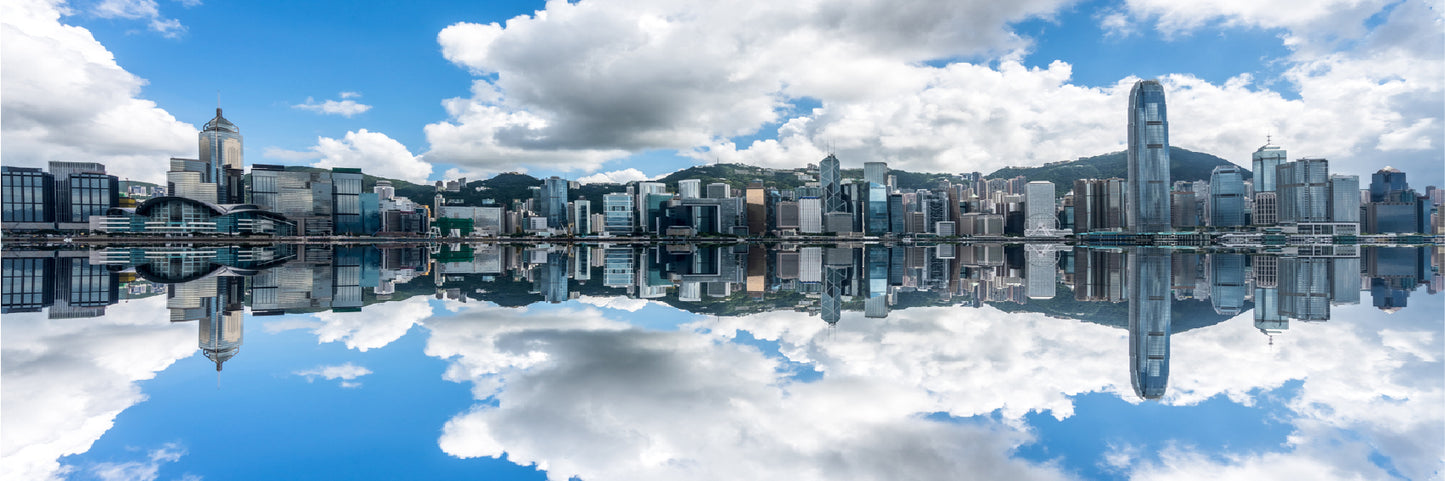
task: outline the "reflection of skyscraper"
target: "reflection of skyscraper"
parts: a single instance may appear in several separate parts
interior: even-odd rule
[[[823,320],[831,325],[840,321],[842,305],[841,297],[843,284],[847,279],[847,266],[824,265],[823,270],[823,283],[820,300],[820,314]]]
[[[1129,294],[1129,321],[1131,378],[1136,394],[1145,399],[1157,399],[1163,395],[1167,386],[1169,371],[1169,337],[1171,329],[1171,302],[1169,293],[1170,269],[1170,257],[1167,251],[1159,248],[1145,247],[1128,252],[1128,268],[1126,276]]]
[[[882,318],[887,317],[888,311],[887,303],[888,287],[888,278],[890,262],[890,250],[887,246],[875,245],[866,248],[865,252],[867,292],[864,309],[866,318]]]
[[[1245,276],[1245,258],[1243,254],[1224,253],[1211,255],[1210,269],[1211,285],[1211,302],[1216,313],[1232,316],[1242,313],[1246,293]]]
[[[1131,89],[1128,116],[1129,121],[1127,161],[1128,193],[1127,210],[1128,226],[1133,233],[1171,232],[1170,199],[1169,194],[1170,166],[1167,115],[1164,90],[1156,80],[1140,80]]]
[[[546,262],[536,267],[537,271],[535,279],[537,290],[541,292],[545,301],[551,303],[558,303],[568,299],[568,262],[566,253],[559,250],[555,250],[545,253]]]
[[[1328,259],[1317,257],[1286,257],[1279,259],[1278,279],[1279,311],[1282,316],[1305,321],[1321,321],[1330,319],[1329,296],[1330,282],[1328,270],[1329,266]]]
[[[1288,320],[1280,314],[1278,283],[1278,268],[1279,258],[1271,255],[1259,255],[1251,257],[1252,268],[1255,282],[1254,297],[1254,319],[1255,327],[1265,334],[1270,336],[1281,333],[1288,329]]]
[[[37,312],[53,303],[54,260],[52,256],[38,257],[20,257],[19,253],[8,252],[0,262],[3,267],[3,289],[0,289],[0,313],[25,312]]]
[[[1056,296],[1057,271],[1055,257],[1053,251],[1033,248],[1036,245],[1025,245],[1027,294],[1030,299],[1051,299]]]

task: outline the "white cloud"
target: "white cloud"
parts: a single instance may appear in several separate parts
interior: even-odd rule
[[[87,471],[97,479],[104,481],[155,481],[158,477],[160,468],[163,464],[177,461],[188,452],[175,443],[168,443],[161,447],[149,452],[146,459],[141,461],[131,461],[118,463],[112,462],[99,463],[90,467]]]
[[[263,157],[271,159],[294,162],[315,160],[323,156],[319,152],[313,151],[295,151],[283,149],[276,147],[267,147],[263,152]]]
[[[178,361],[197,353],[197,326],[193,323],[171,323],[163,316],[157,319],[156,312],[165,312],[165,295],[111,305],[103,318],[49,320],[39,313],[6,313],[3,336],[0,340],[0,361],[4,382],[0,387],[0,408],[5,414],[4,429],[0,431],[0,479],[55,480],[63,471],[58,459],[66,455],[83,453],[111,427],[116,415],[147,398],[138,385]]]
[[[938,58],[1014,51],[1028,44],[1003,28],[1008,23],[1050,14],[1062,3],[1050,0],[995,3],[917,2],[906,5],[866,0],[828,4],[757,2],[718,4],[710,2],[551,3],[536,15],[513,18],[504,25],[457,23],[437,35],[445,57],[477,74],[497,77],[475,81],[471,98],[445,100],[450,120],[426,127],[433,154],[446,161],[474,165],[551,163],[591,170],[602,161],[650,148],[686,149],[712,143],[716,138],[748,134],[778,119],[787,99],[808,96],[830,100],[866,97],[904,87],[911,79],[893,76],[892,68]]]
[[[162,17],[157,4],[154,0],[103,0],[95,5],[91,11],[93,15],[103,18],[146,19],[149,28],[167,38],[176,38],[187,30],[178,20]],[[200,0],[184,0],[183,4],[188,8],[199,4]],[[191,1],[196,2],[192,6]]]
[[[1067,62],[1029,69],[1017,61],[1029,42],[1007,32],[1007,25],[1025,18],[1053,16],[1060,2],[917,3],[889,12],[873,1],[824,4],[679,2],[549,3],[545,10],[498,24],[454,24],[437,35],[445,58],[477,75],[470,97],[444,100],[450,118],[426,127],[432,159],[494,170],[526,165],[594,170],[604,161],[651,149],[677,149],[693,158],[792,167],[820,159],[827,144],[847,163],[884,160],[901,169],[935,171],[988,171],[1009,165],[1034,165],[1123,149],[1126,93],[1134,78],[1095,88],[1074,85]],[[1445,173],[1439,164],[1445,144],[1439,105],[1445,104],[1445,66],[1440,9],[1423,2],[1304,2],[1294,6],[1244,1],[1189,4],[1141,0],[1102,12],[1096,19],[1108,31],[1120,36],[1149,21],[1161,30],[1190,34],[1206,27],[1279,29],[1292,55],[1279,61],[1286,73],[1258,85],[1247,71],[1217,85],[1185,72],[1167,74],[1172,144],[1213,153],[1243,165],[1268,131],[1294,153],[1331,158],[1338,172],[1366,174],[1389,162],[1432,181]],[[1300,94],[1294,99],[1268,88],[1281,79]],[[820,108],[797,112],[789,105],[799,98],[819,103]],[[735,146],[730,138],[758,133],[766,140]],[[1384,18],[1382,25],[1366,28],[1371,16]],[[961,62],[978,56],[993,62]]]
[[[44,167],[47,161],[92,161],[106,164],[109,172],[125,178],[163,183],[167,157],[194,155],[197,129],[176,119],[153,102],[139,97],[146,81],[122,69],[109,51],[84,28],[62,24],[58,7],[47,2],[19,1],[0,4],[0,60],[5,76],[0,88],[0,154],[8,165]]]
[[[352,92],[342,92],[339,96],[344,100],[327,100],[318,104],[312,97],[308,97],[304,103],[292,105],[292,108],[311,111],[316,113],[330,115],[338,115],[349,118],[370,110],[372,106],[360,103],[352,99],[360,97],[360,93]]]
[[[360,382],[350,382],[358,378],[373,373],[368,369],[348,362],[340,365],[320,366],[311,369],[293,372],[293,374],[306,378],[309,383],[318,377],[328,380],[342,380],[339,385],[344,388],[351,388],[360,387]]]
[[[365,173],[376,176],[406,180],[412,182],[425,182],[432,171],[432,165],[418,156],[413,155],[404,145],[382,133],[362,129],[355,131],[350,131],[341,139],[318,137],[318,144],[310,148],[322,157],[312,166],[324,168],[342,167],[361,168]]]
[[[601,172],[576,179],[582,184],[605,183],[623,184],[634,181],[648,180],[648,176],[636,168],[630,168],[621,170],[605,172]]]

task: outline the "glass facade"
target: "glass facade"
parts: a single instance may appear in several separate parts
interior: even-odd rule
[[[1277,190],[1276,173],[1277,167],[1286,161],[1286,150],[1268,143],[1255,151],[1252,156],[1254,191],[1259,192],[1273,192]]]
[[[819,163],[820,175],[820,183],[824,213],[835,212],[846,212],[848,209],[842,195],[841,175],[840,162],[835,156],[830,154]]]
[[[1217,227],[1241,227],[1246,225],[1245,216],[1245,205],[1244,201],[1245,189],[1242,172],[1239,168],[1232,166],[1219,166],[1214,169],[1211,175],[1210,186],[1210,226]]]
[[[633,213],[633,197],[626,194],[605,194],[603,200],[603,223],[603,231],[612,235],[630,235],[634,232]]]
[[[541,193],[541,205],[538,206],[539,214],[547,218],[547,227],[553,229],[565,229],[567,225],[568,180],[554,176],[545,180]]]
[[[1329,222],[1327,205],[1328,181],[1328,161],[1324,159],[1301,159],[1278,166],[1276,179],[1277,183],[1278,217],[1280,223]]]
[[[0,186],[3,186],[3,196],[0,201],[3,206],[3,222],[7,224],[14,223],[49,223],[55,221],[54,177],[38,168],[24,168],[5,166],[0,168]]]
[[[1136,394],[1143,399],[1157,399],[1163,395],[1167,386],[1169,370],[1169,337],[1171,333],[1172,314],[1170,301],[1171,257],[1166,249],[1147,247],[1130,251],[1127,256],[1127,268],[1125,272],[1129,304],[1128,322],[1130,343],[1131,379]]]
[[[866,234],[877,235],[885,234],[891,231],[889,212],[889,197],[887,187],[880,183],[869,182],[866,189],[867,197],[865,201],[866,205],[865,213],[866,217],[864,224],[866,229]]]
[[[1140,233],[1171,232],[1170,199],[1170,168],[1167,113],[1164,90],[1156,80],[1138,81],[1131,90],[1129,105],[1127,166],[1128,170],[1127,209],[1127,224],[1131,231]]]
[[[119,200],[119,180],[114,176],[96,173],[72,174],[66,181],[65,197],[62,207],[65,211],[60,222],[88,222],[91,216],[105,215],[107,210],[117,205]]]

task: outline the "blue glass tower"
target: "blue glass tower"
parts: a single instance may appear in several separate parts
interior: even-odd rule
[[[1127,283],[1129,310],[1128,325],[1132,384],[1137,395],[1144,399],[1157,399],[1163,395],[1167,386],[1169,371],[1169,339],[1172,321],[1170,286],[1172,265],[1170,254],[1162,248],[1144,247],[1129,252],[1127,259]]]
[[[1211,174],[1210,185],[1210,225],[1214,227],[1239,227],[1245,225],[1244,204],[1245,191],[1242,171],[1234,165],[1215,167]]]
[[[1167,114],[1163,87],[1155,80],[1140,80],[1134,85],[1130,94],[1128,118],[1128,146],[1127,157],[1128,179],[1127,224],[1131,232],[1142,233],[1171,232],[1169,152]]]

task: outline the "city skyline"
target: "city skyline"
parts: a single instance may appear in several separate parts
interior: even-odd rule
[[[1165,10],[1149,3],[1016,5],[996,15],[978,15],[976,4],[921,5],[895,12],[901,19],[937,19],[912,30],[871,22],[863,6],[837,4],[843,24],[820,23],[821,11],[738,7],[732,16],[689,2],[644,8],[604,2],[548,5],[517,3],[475,8],[373,9],[335,24],[322,42],[294,42],[277,56],[290,31],[238,28],[273,5],[160,4],[141,1],[70,5],[23,1],[6,7],[4,158],[7,165],[40,167],[50,160],[106,163],[120,177],[155,182],[163,176],[165,158],[190,155],[186,145],[217,100],[248,131],[244,157],[256,163],[369,168],[381,175],[412,180],[476,178],[511,170],[581,179],[637,180],[716,160],[774,167],[814,161],[830,150],[851,162],[885,161],[902,170],[933,172],[991,171],[1003,166],[1034,165],[1124,149],[1125,139],[1111,105],[1121,105],[1135,80],[1158,78],[1169,93],[1174,117],[1171,144],[1219,155],[1247,169],[1251,153],[1266,134],[1303,156],[1330,158],[1335,172],[1363,177],[1387,164],[1411,172],[1421,185],[1442,184],[1440,112],[1400,106],[1437,104],[1442,82],[1440,11],[1417,1],[1346,8],[1328,2],[1281,17],[1260,10],[1220,6]],[[740,34],[762,39],[748,52],[691,49],[714,77],[739,79],[721,86],[702,78],[672,77],[647,58],[667,58],[688,42],[669,32],[705,31],[696,41],[706,46]],[[774,62],[790,62],[804,52],[818,52],[798,65],[853,74],[830,82],[801,69],[746,70],[738,55]],[[170,58],[227,58],[243,75],[221,78],[184,71]],[[630,38],[653,38],[618,58],[619,63],[587,74],[565,67],[593,61]],[[350,49],[376,49],[404,67],[377,77],[378,60],[337,55]],[[570,33],[598,32],[609,41],[571,52],[544,38],[575,39]],[[65,69],[45,68],[47,58],[67,58],[101,73],[88,81]],[[776,42],[788,32],[825,34],[834,44]],[[312,74],[261,76],[263,62]],[[754,20],[770,14],[798,20],[776,30]],[[576,87],[606,88],[606,99],[575,95]],[[561,68],[543,71],[532,58],[549,59]],[[608,16],[637,20],[610,26],[597,21]],[[977,38],[960,38],[949,31],[986,31]],[[1096,54],[1076,48],[1092,39],[1102,51]],[[308,6],[292,6],[287,13],[306,14]],[[978,91],[983,96],[953,97],[961,91]],[[71,100],[97,98],[80,109]],[[518,82],[533,82],[530,95]]]

